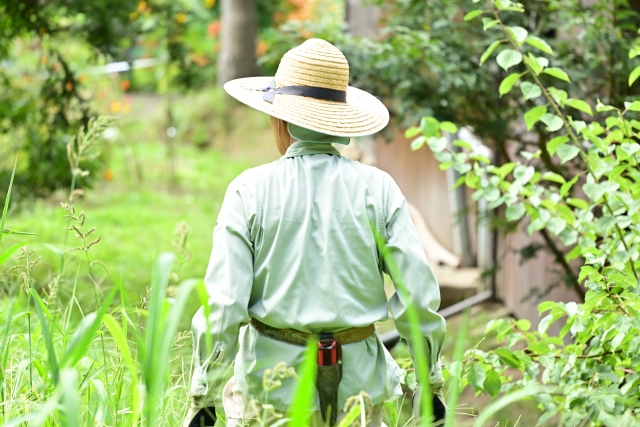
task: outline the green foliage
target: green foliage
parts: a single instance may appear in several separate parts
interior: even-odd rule
[[[584,303],[543,302],[539,307],[542,319],[536,331],[531,331],[531,322],[499,320],[487,324],[487,333],[495,333],[506,345],[492,351],[469,350],[465,362],[466,378],[477,393],[486,392],[495,397],[502,391],[504,396],[489,406],[477,420],[476,426],[482,425],[495,410],[522,399],[534,398],[543,412],[539,424],[555,418],[558,426],[640,426],[640,289],[638,285],[640,262],[638,243],[640,239],[640,193],[637,157],[640,126],[634,118],[637,102],[624,102],[624,108],[597,102],[596,111],[600,113],[588,122],[571,116],[577,110],[592,117],[593,99],[568,98],[566,91],[549,86],[554,81],[543,78],[545,74],[570,83],[569,74],[560,67],[548,67],[552,60],[514,54],[523,51],[526,34],[508,25],[507,19],[519,22],[512,12],[524,13],[519,5],[506,1],[486,0],[486,12],[502,31],[509,42],[495,59],[504,68],[516,67],[522,74],[522,99],[527,100],[534,94],[545,98],[523,115],[528,130],[542,127],[553,137],[545,145],[521,150],[522,159],[515,159],[499,167],[480,160],[472,147],[456,144],[462,151],[441,142],[439,120],[432,117],[424,118],[419,132],[442,163],[443,157],[462,176],[466,185],[475,190],[473,200],[484,198],[493,210],[504,206],[506,220],[526,223],[529,234],[542,229],[554,236],[566,250],[566,261],[580,258],[582,266],[573,286],[584,298]],[[572,169],[562,169],[549,160],[555,153],[562,164],[572,164]],[[551,54],[544,41],[536,39],[530,45]],[[559,334],[551,334],[548,329],[559,321],[561,328]],[[597,84],[590,76],[582,76],[587,87]],[[578,89],[568,85],[567,89],[576,94]],[[562,56],[552,62],[563,63]],[[550,153],[546,161],[542,159],[544,153]],[[514,377],[513,370],[518,370],[521,375]],[[619,57],[621,52],[612,52],[612,56]]]

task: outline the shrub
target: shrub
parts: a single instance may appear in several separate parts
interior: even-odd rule
[[[487,326],[487,332],[495,330],[505,346],[492,351],[471,350],[466,353],[464,385],[469,384],[478,392],[486,392],[495,397],[502,391],[505,395],[493,403],[478,418],[476,425],[482,425],[492,413],[516,400],[535,398],[543,412],[540,423],[555,417],[559,426],[587,426],[628,427],[640,425],[640,300],[639,291],[640,193],[638,163],[640,121],[634,119],[640,111],[640,101],[625,102],[623,107],[572,97],[571,76],[549,59],[554,53],[548,43],[519,26],[507,24],[506,17],[525,12],[523,6],[507,0],[486,0],[486,8],[468,12],[465,21],[482,16],[485,29],[496,28],[504,34],[483,54],[483,61],[497,51],[496,63],[510,74],[500,82],[500,96],[518,89],[531,108],[524,114],[524,124],[529,131],[540,125],[553,136],[542,148],[525,146],[518,159],[496,167],[465,141],[457,140],[450,146],[441,132],[457,133],[457,125],[430,117],[423,118],[420,127],[408,129],[407,136],[419,136],[412,142],[415,149],[427,144],[445,169],[453,167],[461,176],[456,185],[464,184],[475,190],[474,199],[484,198],[492,209],[501,209],[507,221],[526,223],[529,234],[546,229],[567,249],[566,262],[577,259],[583,263],[575,285],[584,289],[584,303],[544,302],[538,306],[540,313],[547,313],[534,332],[529,321],[494,321]],[[545,169],[541,156],[546,152],[564,165],[563,174]],[[558,335],[550,335],[549,326],[561,320],[565,323]],[[628,84],[632,85],[640,73],[639,66],[630,73]],[[546,84],[546,81],[561,82],[568,91]],[[628,56],[635,57],[640,48],[634,45]]]

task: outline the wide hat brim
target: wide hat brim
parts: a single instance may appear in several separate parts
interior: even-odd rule
[[[251,77],[233,80],[226,83],[224,87],[227,93],[241,102],[253,108],[290,123],[330,135],[356,137],[374,134],[384,128],[389,123],[389,112],[382,102],[374,96],[362,90],[349,86],[347,90],[347,103],[337,102],[296,95],[284,94],[276,94],[272,103],[264,100],[264,93],[261,89],[268,87],[274,77]]]

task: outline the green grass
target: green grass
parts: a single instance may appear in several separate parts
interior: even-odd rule
[[[184,141],[178,146],[176,159],[178,184],[177,188],[169,188],[167,149],[162,141],[145,142],[145,138],[155,134],[136,118],[122,120],[121,143],[106,147],[107,169],[113,178],[108,181],[102,177],[95,189],[88,190],[84,197],[74,202],[77,208],[86,212],[88,224],[96,228],[93,236],[101,236],[101,242],[92,249],[92,257],[104,263],[112,274],[122,281],[130,297],[144,295],[149,284],[151,268],[159,253],[172,249],[173,232],[178,222],[186,221],[190,228],[188,243],[192,259],[179,271],[182,277],[203,277],[210,255],[213,228],[228,184],[245,169],[276,159],[278,154],[272,143],[268,116],[243,108],[233,112],[232,121],[242,123],[251,123],[253,126],[240,126],[212,147],[203,149]],[[67,225],[58,202],[66,200],[66,194],[59,193],[47,200],[39,200],[31,204],[22,204],[10,217],[7,226],[23,231],[35,232],[38,236],[6,235],[3,245],[28,244],[33,242],[48,243],[60,246],[63,242],[63,228]],[[48,278],[59,266],[58,257],[42,252],[44,258],[35,275],[37,287],[46,285]],[[127,147],[135,160],[142,177],[140,181],[130,171],[125,156]],[[72,262],[66,266],[66,270],[75,268]],[[68,246],[75,244],[70,238]],[[151,119],[152,127],[157,119]],[[106,279],[105,286],[111,286]]]

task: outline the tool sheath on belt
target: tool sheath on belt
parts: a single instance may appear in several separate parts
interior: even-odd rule
[[[338,389],[342,376],[342,345],[362,341],[372,335],[375,331],[374,325],[357,328],[352,328],[334,333],[316,335],[292,329],[282,329],[271,327],[253,318],[250,322],[251,326],[263,335],[276,340],[296,345],[306,346],[310,339],[317,336],[318,352],[316,379],[316,387],[318,391],[321,413],[324,421],[328,422],[331,427],[337,423]],[[329,420],[326,419],[329,414]]]

